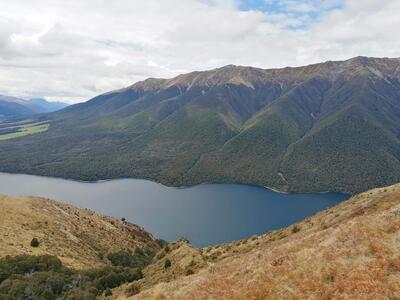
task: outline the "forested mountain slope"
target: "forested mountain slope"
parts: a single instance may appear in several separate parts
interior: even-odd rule
[[[329,62],[302,67],[266,70],[232,65],[210,71],[189,73],[170,79],[148,79],[121,90],[113,91],[45,116],[51,122],[48,132],[0,142],[0,171],[28,173],[88,180],[125,177],[149,178],[167,185],[181,186],[209,182],[236,182],[264,185],[287,191],[336,191],[352,193],[400,181],[400,59],[358,57],[345,61]]]

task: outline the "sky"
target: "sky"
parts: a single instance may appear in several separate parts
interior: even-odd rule
[[[344,60],[358,55],[381,57],[400,57],[400,0],[180,0],[12,0],[0,0],[0,94],[26,98],[43,97],[51,101],[64,101],[70,103],[85,101],[99,94],[124,87],[149,77],[167,78],[191,71],[211,69],[229,64],[244,65],[266,68],[297,66],[331,60]]]

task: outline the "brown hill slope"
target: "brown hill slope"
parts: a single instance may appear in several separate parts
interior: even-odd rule
[[[21,254],[40,255],[48,254],[58,256],[65,265],[79,269],[99,267],[110,263],[105,258],[108,253],[123,250],[132,251],[137,248],[157,252],[160,247],[152,236],[139,226],[108,217],[99,216],[93,212],[46,199],[30,197],[12,197],[0,195],[0,210],[2,215],[0,219],[0,258],[8,255],[13,256]],[[31,247],[30,243],[33,238],[37,238],[40,242],[39,247]]]
[[[334,208],[329,209],[288,228],[258,237],[217,247],[203,249],[203,255],[208,262],[208,267],[205,267],[196,274],[178,278],[173,282],[159,284],[152,288],[143,291],[130,299],[400,299],[400,185],[395,185],[387,188],[377,189],[358,195]],[[216,263],[209,263],[214,258]]]

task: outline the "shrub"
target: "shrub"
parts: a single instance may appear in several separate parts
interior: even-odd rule
[[[134,251],[134,254],[140,256],[144,256],[145,254],[143,250],[141,249],[142,248],[136,247]]]
[[[32,246],[30,247],[39,247],[39,243],[40,244],[37,238],[33,238],[31,241],[30,245]]]
[[[111,263],[114,266],[130,267],[134,268],[139,267],[141,268],[146,266],[150,263],[152,259],[152,254],[151,256],[146,255],[140,248],[136,248],[134,253],[133,254],[127,251],[123,251],[123,250],[107,254],[107,258]]]
[[[10,257],[0,259],[0,299],[39,299],[50,300],[54,299],[75,300],[94,300],[105,291],[105,294],[109,294],[106,289],[111,289],[126,283],[141,279],[144,276],[139,268],[107,267],[85,271],[74,270],[64,267],[59,259],[55,257],[47,255],[41,256],[36,256],[20,255],[22,256]]]
[[[190,242],[188,238],[184,236],[182,236],[178,241],[185,243],[188,243],[189,245]]]
[[[113,295],[111,290],[109,288],[107,289],[106,290],[104,296],[107,297],[112,296]]]
[[[171,267],[171,265],[172,265],[170,260],[168,259],[167,258],[164,264],[164,268],[167,269]]]
[[[156,242],[160,247],[161,248],[163,248],[167,246],[168,245],[168,241],[167,243],[166,241],[161,239],[157,239]]]
[[[292,233],[296,233],[300,231],[301,230],[300,227],[299,227],[296,225],[295,224],[292,228]]]
[[[105,268],[90,270],[86,272],[85,271],[85,275],[89,277],[89,279],[97,289],[97,290],[102,291],[106,290],[108,288],[113,288],[117,287],[123,283],[130,282],[141,279],[144,276],[139,268],[134,268],[112,267],[103,267]]]
[[[185,275],[188,276],[195,274],[193,273],[195,272],[191,269],[187,269],[189,270],[186,270]]]

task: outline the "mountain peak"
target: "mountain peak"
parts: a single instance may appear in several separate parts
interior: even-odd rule
[[[138,82],[132,85],[130,88],[133,88],[137,90],[141,90],[145,92],[148,91],[150,91],[158,89],[162,87],[163,83],[165,83],[166,79],[156,78],[148,78],[143,81]]]

